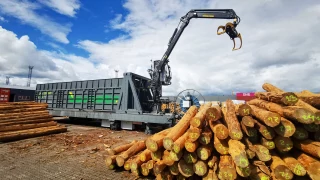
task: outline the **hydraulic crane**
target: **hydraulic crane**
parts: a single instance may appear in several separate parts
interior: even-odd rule
[[[190,20],[194,18],[225,19],[234,19],[234,22],[229,22],[224,26],[219,26],[217,30],[217,34],[220,35],[226,33],[228,34],[234,45],[232,50],[239,50],[242,46],[242,39],[241,34],[237,32],[236,28],[240,22],[240,18],[237,15],[233,9],[194,9],[189,11],[186,15],[182,16],[178,25],[169,41],[167,50],[166,51],[160,60],[154,61],[154,69],[149,69],[148,71],[151,77],[150,85],[153,95],[152,101],[158,112],[160,111],[160,107],[162,94],[162,86],[171,85],[171,79],[172,79],[170,66],[168,65],[169,59],[168,59],[172,51],[184,30],[188,25]],[[235,38],[239,38],[241,43],[239,48],[235,48]],[[218,31],[221,29],[223,31]]]

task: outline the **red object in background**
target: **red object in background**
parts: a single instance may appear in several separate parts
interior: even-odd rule
[[[247,101],[251,100],[255,98],[255,93],[236,93],[236,99],[238,100],[242,100]]]
[[[2,88],[0,88],[0,102],[9,102],[10,94],[10,89]]]

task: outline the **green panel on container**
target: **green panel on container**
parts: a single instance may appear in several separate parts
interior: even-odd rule
[[[103,101],[107,104],[112,104],[112,97],[111,95],[107,95],[103,96],[104,95],[99,95],[94,98],[94,96],[84,96],[83,101],[83,103],[87,103],[89,100],[89,102],[93,102],[101,104],[103,103]],[[68,103],[74,103],[74,100],[77,103],[82,103],[82,97],[76,96],[75,100],[74,97],[74,95],[70,93],[68,99],[69,97]],[[118,100],[119,100],[119,96],[115,95],[113,100],[113,104],[117,104]]]

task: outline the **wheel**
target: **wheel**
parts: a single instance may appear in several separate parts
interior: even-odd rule
[[[198,107],[198,109],[201,105],[200,102],[205,103],[205,99],[202,95],[201,93],[196,90],[192,89],[188,89],[181,91],[175,98],[175,113],[179,115],[182,114],[184,114],[189,108],[190,107],[194,105]]]

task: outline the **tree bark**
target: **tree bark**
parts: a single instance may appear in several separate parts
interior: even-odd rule
[[[185,145],[185,143],[188,137],[189,133],[187,130],[185,133],[174,142],[172,150],[173,151],[177,154],[181,151],[182,151]]]
[[[294,105],[298,102],[299,98],[292,92],[256,92],[255,95],[256,98],[265,100],[266,101],[274,102],[275,103],[289,106],[293,106]]]
[[[224,114],[224,119],[227,124],[229,132],[229,136],[234,140],[241,140],[243,136],[243,134],[241,130],[240,124],[236,116],[235,107],[233,103],[229,98],[226,102],[226,107],[224,108],[222,108],[223,116]]]
[[[245,149],[245,145],[240,142],[241,141],[231,139],[231,140],[228,141],[229,149],[228,151],[232,158],[235,164],[240,167],[243,168],[247,167],[249,164],[249,162],[246,153]]]
[[[320,142],[313,141],[309,139],[305,139],[307,140],[298,141],[294,141],[293,143],[294,147],[316,158],[320,159]]]
[[[118,156],[117,155],[116,161],[118,166],[121,167],[122,167],[127,159],[132,156],[145,149],[146,147],[145,142],[143,141],[138,141],[138,142],[129,148],[128,150],[124,151],[124,153]]]
[[[229,138],[222,140],[221,140],[216,137],[216,134],[214,134],[214,147],[218,153],[222,154],[220,155],[225,155],[229,154],[229,148],[228,141],[230,140]]]
[[[191,106],[188,110],[184,115],[180,121],[175,125],[165,137],[163,140],[163,145],[166,150],[172,150],[173,143],[181,136],[184,134],[190,125],[190,122],[192,118],[196,115],[198,110],[196,106]]]
[[[218,120],[219,121],[212,122],[214,121],[209,121],[209,125],[212,131],[217,137],[217,138],[222,140],[228,138],[229,136],[229,132],[227,127]]]
[[[204,108],[199,109],[199,111],[190,121],[190,126],[198,128],[201,128],[202,127],[206,117],[206,113],[209,108],[211,107],[212,103],[208,102],[210,103],[206,103],[203,107]]]
[[[146,142],[146,146],[151,152],[155,152],[159,150],[159,149],[163,147],[163,140],[166,135],[173,129],[171,128],[167,128],[169,129],[166,129],[155,134],[148,138],[147,138]]]
[[[150,160],[151,158],[152,160],[151,154],[152,152],[150,150],[146,149],[140,154],[140,159],[142,162],[146,162]]]
[[[237,178],[237,174],[234,162],[233,161],[231,156],[229,155],[223,155],[225,156],[220,156],[219,168],[218,173],[218,178],[220,179],[224,179],[233,180]]]
[[[254,105],[250,105],[250,108],[251,106],[253,116],[255,116],[259,121],[264,123],[266,125],[270,127],[274,127],[278,125],[279,125],[281,117],[279,114],[263,109],[258,107]]]
[[[135,140],[132,141],[132,142],[121,145],[118,146],[113,148],[109,148],[106,150],[108,155],[115,155],[127,150],[133,145],[138,142]]]
[[[306,170],[300,162],[296,159],[292,157],[288,156],[285,156],[282,158],[284,162],[285,162],[287,166],[295,175],[300,176],[305,176],[306,174]]]
[[[6,132],[13,131],[24,130],[38,128],[45,127],[56,126],[57,124],[56,122],[52,121],[48,122],[41,123],[27,124],[21,124],[6,126],[0,126],[0,132]]]
[[[320,179],[320,164],[319,160],[315,159],[308,155],[304,153],[299,153],[298,157],[297,155],[297,160],[300,162],[307,171],[307,173],[312,180],[316,180]]]
[[[63,126],[50,126],[48,127],[44,127],[31,129],[15,131],[11,132],[4,132],[0,133],[0,142],[5,142],[10,141],[17,140],[34,137],[52,134],[57,133],[67,132],[67,128]]]

